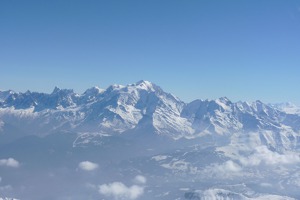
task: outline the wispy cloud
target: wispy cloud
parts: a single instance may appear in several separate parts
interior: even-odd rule
[[[12,158],[7,158],[9,159],[1,159],[0,162],[0,166],[4,166],[9,167],[18,168],[20,165],[18,161]]]
[[[80,162],[78,166],[79,166],[79,168],[85,171],[91,171],[95,170],[100,166],[96,163],[95,163],[88,161],[82,161],[84,162]]]

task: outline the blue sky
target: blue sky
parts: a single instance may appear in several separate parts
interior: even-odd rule
[[[91,0],[87,1],[71,0],[32,1],[2,0],[0,6],[0,90],[12,89],[16,91],[30,91],[51,92],[55,86],[62,88],[72,88],[79,93],[90,87],[97,85],[104,88],[111,84],[127,84],[136,82],[142,79],[153,82],[187,102],[196,99],[212,99],[225,96],[234,101],[243,100],[251,101],[259,99],[265,102],[277,102],[290,101],[300,105],[300,0],[284,0],[228,0],[197,0],[182,1],[174,0]]]

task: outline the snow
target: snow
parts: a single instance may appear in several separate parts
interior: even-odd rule
[[[279,110],[286,113],[291,114],[296,114],[300,115],[300,107],[290,102],[288,102],[284,103],[270,104],[269,104],[270,106]]]
[[[222,97],[215,100],[215,102],[219,105],[225,110],[230,110],[230,106],[228,104],[230,103],[228,99],[226,97]]]
[[[151,82],[142,80],[138,82],[134,85],[139,89],[142,90],[155,91],[155,90]]]
[[[106,137],[110,137],[110,135],[108,134],[96,132],[86,132],[82,133],[79,133],[77,137],[74,141],[73,143],[73,147],[83,147],[87,146],[91,144],[99,146],[100,145],[102,145],[102,138]]]

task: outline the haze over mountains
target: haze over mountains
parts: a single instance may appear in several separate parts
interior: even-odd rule
[[[282,104],[266,104],[258,100],[254,102],[233,102],[224,97],[214,100],[196,100],[186,104],[175,96],[164,91],[158,86],[148,81],[141,81],[126,86],[113,85],[105,89],[94,87],[87,90],[82,94],[77,94],[72,90],[55,88],[51,94],[32,92],[19,93],[12,91],[0,91],[0,198],[5,196],[14,197],[22,200],[31,199],[97,199],[101,198],[106,199],[199,199],[203,198],[214,199],[295,199],[300,198],[298,190],[300,183],[299,165],[300,161],[300,109],[290,103]],[[117,187],[122,189],[123,194],[113,189]],[[63,186],[63,191],[59,186]]]

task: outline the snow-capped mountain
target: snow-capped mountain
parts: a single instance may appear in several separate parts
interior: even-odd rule
[[[295,142],[300,129],[300,116],[271,105],[265,104],[259,101],[250,103],[246,102],[239,102],[235,103],[224,97],[214,100],[196,100],[190,103],[185,103],[173,95],[165,92],[158,86],[147,81],[141,81],[126,86],[118,85],[113,85],[104,90],[97,87],[90,88],[82,94],[78,94],[71,90],[55,88],[51,94],[32,92],[18,93],[11,91],[0,92],[1,101],[0,104],[0,130],[4,131],[7,129],[22,130],[26,130],[26,134],[46,135],[52,132],[59,131],[92,132],[100,131],[109,134],[117,134],[129,132],[152,132],[177,139],[182,137],[189,138],[193,138],[209,134],[224,135],[228,135],[238,132],[255,132],[260,131],[263,133],[270,131],[277,133],[284,133],[285,137],[292,138]],[[285,138],[277,137],[278,143],[282,143]]]
[[[28,91],[25,93],[13,93],[7,96],[0,105],[1,109],[0,114],[3,121],[15,127],[22,126],[28,126],[29,130],[36,133],[47,133],[58,130],[96,131],[100,130],[112,133],[121,133],[129,130],[138,129],[146,129],[155,131],[158,133],[166,133],[170,134],[189,133],[193,132],[187,119],[181,117],[180,114],[185,104],[173,95],[166,93],[159,87],[147,81],[141,81],[137,83],[125,86],[117,85],[113,85],[104,90],[102,90],[96,87],[89,89],[81,95],[75,93],[71,90],[62,90],[57,88],[50,94],[37,93]],[[36,127],[32,131],[30,127]]]
[[[300,117],[298,113],[287,112],[279,107],[258,101],[252,102],[233,102],[224,97],[213,100],[196,100],[189,103],[185,103],[173,95],[163,91],[160,87],[147,81],[141,81],[128,85],[113,85],[104,90],[97,87],[87,89],[82,95],[70,90],[55,88],[51,94],[32,92],[21,93],[10,91],[0,92],[0,196],[13,197],[20,199],[40,199],[51,200],[72,199],[76,200],[83,199],[176,199],[180,200],[193,199],[299,199],[300,175]]]

